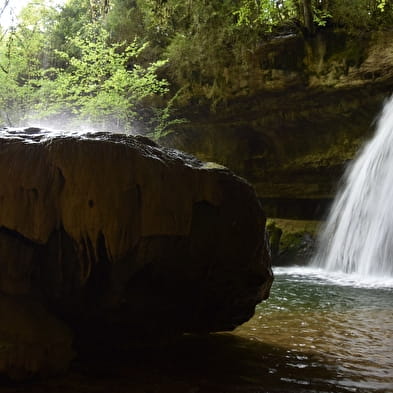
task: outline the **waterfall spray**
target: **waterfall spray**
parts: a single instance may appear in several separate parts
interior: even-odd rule
[[[376,133],[372,140],[364,146],[357,158],[347,170],[343,179],[344,183],[335,200],[324,228],[321,233],[317,252],[311,264],[332,271],[339,271],[364,276],[388,276],[393,277],[393,97],[386,103],[378,120]]]

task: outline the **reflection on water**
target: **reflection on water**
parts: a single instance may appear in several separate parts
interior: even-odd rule
[[[246,324],[236,330],[237,335],[287,349],[289,364],[302,370],[292,381],[297,384],[304,384],[308,381],[312,385],[320,383],[357,392],[361,391],[370,392],[393,392],[393,288],[375,288],[375,282],[370,282],[371,288],[358,288],[345,285],[333,284],[334,277],[329,280],[313,275],[295,274],[287,275],[285,271],[278,272],[272,292],[272,297],[266,304],[260,305],[254,318]],[[330,372],[323,376],[316,376],[312,368],[314,364],[323,364]]]
[[[347,285],[338,285],[330,280],[309,273],[278,270],[270,299],[259,306],[253,319],[231,333],[198,337],[187,335],[169,347],[149,351],[143,350],[118,356],[111,353],[98,356],[93,360],[79,360],[67,376],[47,381],[39,381],[28,385],[3,386],[0,393],[42,392],[61,393],[79,392],[88,393],[265,393],[348,393],[384,393],[393,392],[393,288],[358,288]]]

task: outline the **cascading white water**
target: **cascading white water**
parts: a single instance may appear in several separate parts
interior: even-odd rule
[[[317,252],[311,263],[314,266],[318,266],[331,271],[339,271],[364,276],[385,276],[393,277],[393,96],[385,105],[377,124],[377,130],[375,136],[363,149],[357,158],[347,170],[344,176],[344,183],[335,200],[325,226],[321,233]]]

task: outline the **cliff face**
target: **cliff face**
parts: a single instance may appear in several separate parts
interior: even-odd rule
[[[383,102],[391,93],[393,85],[393,32],[368,33],[355,37],[335,32],[322,32],[311,38],[293,35],[281,36],[263,44],[250,56],[247,67],[227,69],[224,73],[227,81],[222,93],[226,98],[226,103],[219,105],[214,112],[194,106],[187,113],[191,120],[163,139],[165,145],[178,147],[203,159],[216,161],[225,165],[246,178],[255,186],[259,197],[266,200],[269,215],[291,215],[291,202],[294,206],[292,213],[296,216],[316,216],[318,207],[333,196],[338,181],[347,162],[352,159],[361,145],[372,133],[372,122],[380,110]],[[284,201],[285,211],[280,201]]]
[[[65,369],[72,356],[72,336],[76,348],[98,345],[122,347],[152,339],[165,339],[184,332],[205,332],[232,329],[252,316],[256,304],[268,296],[272,278],[264,230],[265,219],[254,191],[247,183],[224,168],[202,163],[194,158],[173,150],[161,149],[148,139],[106,134],[56,135],[38,129],[2,130],[0,145],[0,320],[7,322],[0,325],[0,373],[16,376],[39,372],[50,372]]]

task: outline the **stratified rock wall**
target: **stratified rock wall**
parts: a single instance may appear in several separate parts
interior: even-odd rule
[[[9,331],[19,329],[18,324],[3,325],[0,331],[0,353],[2,340],[11,348],[34,342],[34,348],[57,348],[64,356],[57,357],[53,369],[62,369],[72,356],[70,327],[77,347],[117,345],[121,347],[154,339],[164,339],[183,332],[206,332],[232,329],[252,316],[256,304],[268,296],[272,278],[264,228],[265,220],[259,203],[251,186],[224,168],[204,163],[177,151],[160,148],[146,138],[104,134],[58,135],[39,129],[3,130],[0,141],[0,318],[10,320],[10,302],[18,301],[25,310],[29,308],[26,298],[45,316],[36,324],[54,334],[39,336],[29,340],[22,329],[17,341]],[[0,359],[0,371],[10,374],[13,367],[28,374],[49,368],[52,352],[48,349],[46,358],[36,356],[40,349],[26,350],[23,359],[14,360],[6,350],[6,360]],[[30,313],[23,316],[26,325],[37,323]]]
[[[301,211],[302,201],[323,200],[332,198],[336,190],[337,183],[347,164],[373,132],[373,121],[381,109],[384,101],[391,94],[393,87],[393,33],[388,31],[375,33],[367,32],[354,36],[347,33],[325,29],[313,36],[305,37],[293,34],[278,36],[251,51],[245,64],[230,67],[225,70],[225,83],[220,83],[221,103],[216,104],[215,110],[209,110],[207,96],[199,99],[207,104],[201,106],[184,104],[185,116],[192,120],[177,127],[177,131],[161,139],[161,143],[195,154],[200,159],[219,162],[235,171],[253,184],[260,198],[271,199],[282,199],[288,207],[294,199]]]

